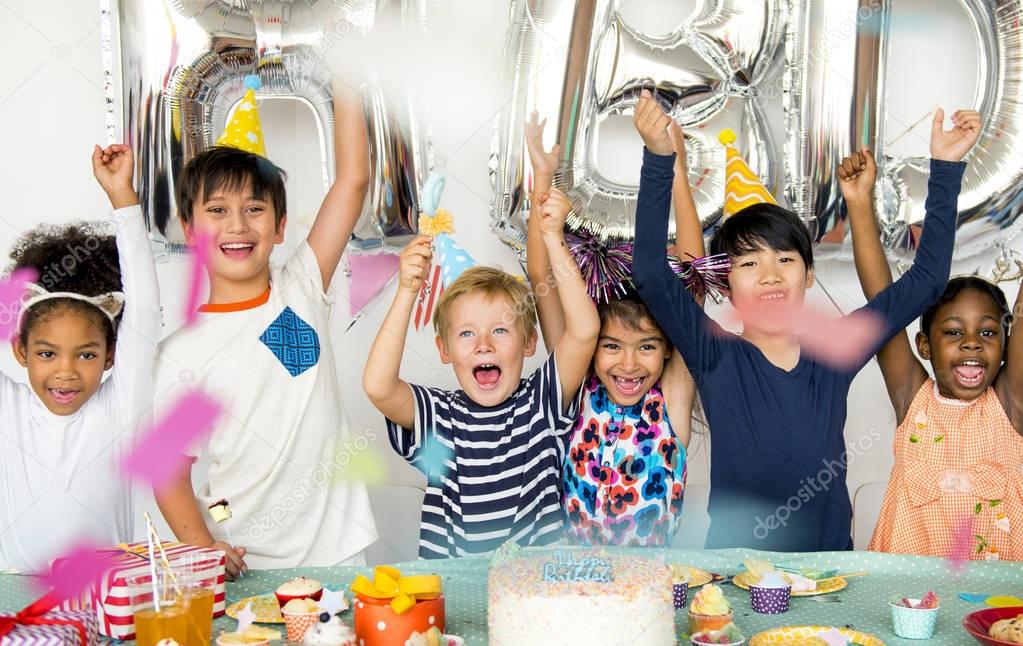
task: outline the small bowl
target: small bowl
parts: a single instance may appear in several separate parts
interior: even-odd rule
[[[890,605],[894,632],[898,636],[905,639],[915,639],[919,640],[932,639],[935,630],[939,608],[910,608],[899,604],[900,599],[890,601]],[[912,603],[919,603],[921,599],[907,599]]]
[[[709,642],[698,641],[695,639],[696,635],[690,636],[690,643],[694,646],[716,646],[741,646],[746,643],[746,640],[744,639],[738,641],[722,643],[718,642],[713,643]]]
[[[1023,614],[1023,607],[1007,607],[1003,608],[989,608],[973,612],[965,616],[962,623],[964,629],[979,642],[988,646],[1017,646],[1010,642],[993,638],[988,635],[988,631],[995,622],[1005,619],[1011,619]]]

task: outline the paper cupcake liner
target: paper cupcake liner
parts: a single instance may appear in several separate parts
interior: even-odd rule
[[[733,611],[723,615],[703,615],[694,613],[690,611],[688,616],[689,622],[689,630],[690,634],[710,630],[720,630],[733,621]]]
[[[316,624],[319,620],[320,613],[315,613],[296,614],[286,613],[282,613],[284,617],[288,641],[295,642],[302,642],[305,634],[309,628]]]
[[[911,608],[898,605],[890,603],[894,633],[898,636],[907,639],[929,639],[934,635],[939,608],[926,609],[922,608]]]
[[[686,607],[687,603],[688,589],[688,582],[673,583],[673,599],[674,609],[678,610]]]
[[[765,588],[757,586],[750,586],[749,591],[752,607],[755,612],[763,614],[780,614],[788,611],[791,592],[791,587],[771,588]]]

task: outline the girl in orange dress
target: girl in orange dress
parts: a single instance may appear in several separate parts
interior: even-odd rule
[[[1010,312],[1004,293],[997,285],[977,276],[953,277],[936,303],[923,315],[916,343],[920,358],[931,363],[934,379],[914,356],[906,333],[893,338],[877,356],[899,425],[894,438],[895,463],[869,550],[947,557],[964,549],[959,536],[968,537],[971,559],[1023,561],[1023,331],[1009,336],[1009,331],[1023,316],[1023,284],[1018,294],[1014,311]],[[865,150],[845,159],[839,171],[841,189],[849,207],[856,266],[865,295],[871,297],[891,283],[891,274],[878,237],[872,206],[872,190],[877,171],[871,153]],[[956,114],[958,119],[971,119],[971,114]]]

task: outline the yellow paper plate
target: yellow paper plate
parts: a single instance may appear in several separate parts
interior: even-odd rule
[[[847,580],[843,578],[834,578],[821,584],[813,591],[809,591],[791,592],[793,597],[813,596],[831,593],[845,588],[848,584]],[[736,575],[732,580],[733,584],[743,589],[749,589],[752,578],[752,575],[747,571]]]
[[[754,635],[749,641],[749,646],[767,646],[771,645],[808,646],[827,643],[823,640],[813,639],[822,633],[832,630],[836,630],[844,636],[864,646],[885,646],[885,642],[875,636],[855,630],[844,628],[836,628],[825,626],[792,626],[768,630]]]
[[[284,619],[280,611],[280,606],[275,596],[272,594],[269,595],[250,597],[243,599],[233,604],[226,609],[226,615],[234,619],[237,619],[238,612],[242,610],[250,601],[252,605],[251,609],[256,615],[255,623],[274,624],[284,624]]]
[[[671,567],[674,572],[679,569],[683,569],[688,570],[688,588],[698,587],[710,582],[713,580],[713,576],[709,571],[689,565],[679,564],[672,564]]]

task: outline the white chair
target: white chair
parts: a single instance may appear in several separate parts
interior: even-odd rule
[[[888,481],[876,481],[866,483],[857,488],[853,497],[853,527],[854,549],[859,550],[866,550],[879,517],[884,495],[888,485]]]
[[[393,563],[416,560],[418,556],[419,525],[425,489],[419,486],[407,485],[376,485],[367,487],[379,537],[378,540],[365,550],[367,565],[372,566],[380,564]]]

